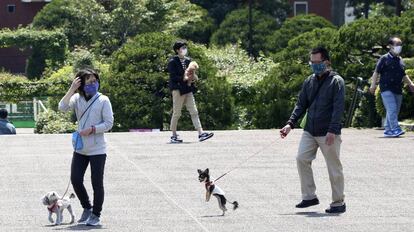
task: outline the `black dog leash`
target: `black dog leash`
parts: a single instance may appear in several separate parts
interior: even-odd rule
[[[268,145],[263,147],[262,149],[250,156],[246,159],[240,163],[232,169],[225,173],[220,176],[214,180],[214,182],[218,181],[218,180],[235,170],[241,167],[242,165],[255,156],[259,154],[269,147],[275,144],[276,141],[274,141]]]

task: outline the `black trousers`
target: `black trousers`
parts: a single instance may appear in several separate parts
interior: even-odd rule
[[[106,158],[106,154],[90,156],[83,155],[78,153],[74,152],[72,160],[71,169],[71,180],[73,188],[84,209],[89,209],[93,208],[93,212],[97,216],[99,217],[102,210],[102,206],[104,201],[104,188],[103,184],[104,170]],[[88,194],[83,183],[85,172],[90,162],[91,168],[91,179],[93,190],[93,207],[90,202]]]

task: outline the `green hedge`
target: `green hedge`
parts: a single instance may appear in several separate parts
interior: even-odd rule
[[[56,68],[64,62],[67,50],[67,39],[64,33],[58,30],[54,31],[41,30],[37,30],[26,28],[20,28],[16,30],[4,29],[0,31],[0,48],[11,47],[17,47],[21,49],[31,49],[31,54],[27,66],[27,76],[31,79],[40,77],[47,66],[52,68]]]
[[[71,121],[71,113],[67,113],[57,112],[49,109],[49,111],[40,113],[37,120],[35,128],[35,133],[42,134],[50,134],[67,133],[71,133],[77,130],[77,125]]]

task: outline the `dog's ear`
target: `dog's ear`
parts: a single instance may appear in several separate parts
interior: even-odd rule
[[[50,204],[49,199],[47,196],[44,196],[42,199],[43,204],[48,205]]]
[[[205,171],[205,173],[209,174],[209,170],[208,167]]]
[[[203,170],[199,169],[197,170],[200,175],[202,172],[202,171]]]

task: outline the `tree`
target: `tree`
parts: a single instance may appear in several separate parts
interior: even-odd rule
[[[86,0],[54,0],[45,6],[35,17],[32,24],[34,28],[53,29],[61,28],[67,37],[69,42],[69,46],[72,50],[76,45],[81,46],[90,47],[94,42],[100,38],[102,24],[108,19],[105,16],[105,9],[99,4],[94,1]]]
[[[27,76],[31,79],[40,78],[47,65],[50,68],[56,68],[63,63],[66,55],[68,42],[66,36],[60,31],[34,30],[27,28],[21,28],[12,31],[8,29],[0,30],[0,47],[17,47],[21,49],[30,49],[31,51],[27,66]]]
[[[48,4],[38,13],[34,19],[33,24],[34,28],[43,28],[47,29],[58,28],[62,28],[69,41],[69,46],[71,50],[78,46],[89,48],[94,48],[96,53],[110,55],[125,43],[127,39],[141,33],[163,30],[165,23],[165,19],[167,12],[165,5],[161,0],[147,0],[143,1],[127,0],[99,1],[99,2],[87,0],[55,0]]]
[[[273,33],[268,40],[269,42],[266,50],[275,53],[280,51],[287,46],[289,41],[297,36],[309,31],[319,28],[335,28],[335,26],[327,20],[319,16],[314,15],[310,14],[311,15],[301,15],[288,19],[282,24],[281,28]]]
[[[168,13],[166,17],[167,25],[165,31],[167,33],[171,33],[179,37],[199,43],[204,44],[209,44],[212,33],[216,30],[216,26],[215,22],[213,18],[209,16],[207,10],[195,4],[191,4],[189,0],[167,0],[165,5],[168,10]]]
[[[204,8],[209,12],[210,16],[216,20],[217,25],[221,24],[229,12],[241,8],[246,8],[250,0],[189,0],[193,3],[199,5]],[[252,0],[255,8],[268,14],[275,18],[279,23],[283,22],[291,10],[289,2],[286,0]]]
[[[248,25],[248,8],[236,10],[227,15],[225,20],[221,24],[218,30],[212,35],[211,42],[212,44],[217,45],[235,44],[236,43],[241,42],[241,47],[247,50],[249,47],[248,34],[249,30]],[[261,51],[265,51],[268,37],[277,29],[280,27],[280,24],[273,18],[267,14],[257,10],[253,10],[253,26],[254,24],[253,33],[253,55],[258,56]]]
[[[256,60],[249,56],[247,52],[238,45],[228,45],[224,47],[211,47],[205,51],[208,58],[213,61],[213,63],[218,70],[218,76],[228,80],[232,88],[232,95],[235,101],[235,108],[234,115],[235,123],[234,127],[239,129],[244,128],[255,128],[252,124],[252,119],[254,104],[254,97],[257,93],[255,88],[258,83],[263,80],[276,65],[269,57],[258,57]]]
[[[354,7],[354,14],[358,18],[363,17],[367,19],[370,15],[378,15],[390,17],[393,16],[401,16],[401,12],[405,9],[409,9],[412,4],[411,0],[347,0],[348,6]]]
[[[100,54],[109,55],[120,48],[127,40],[141,33],[161,31],[165,28],[165,19],[167,12],[162,0],[147,0],[143,1],[127,0],[114,0],[107,14],[107,20],[103,22],[102,27],[101,36],[96,45],[99,49]]]

